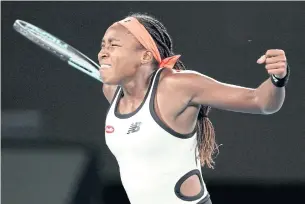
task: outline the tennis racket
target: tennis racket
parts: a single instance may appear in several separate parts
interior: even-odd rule
[[[13,25],[13,28],[22,35],[34,43],[58,57],[67,63],[71,66],[84,73],[92,77],[101,82],[103,81],[100,78],[100,74],[98,70],[99,69],[99,65],[82,53],[68,44],[56,37],[38,27],[31,24],[27,22],[20,20],[16,20]]]

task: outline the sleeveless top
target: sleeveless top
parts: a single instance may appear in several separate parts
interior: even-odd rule
[[[190,134],[180,134],[169,127],[159,119],[154,109],[154,100],[160,76],[163,69],[159,69],[154,72],[152,77],[146,94],[140,106],[133,112],[128,114],[120,114],[118,111],[118,105],[123,93],[120,87],[117,89],[107,114],[105,130],[105,139],[108,147],[115,157],[118,163],[122,183],[131,204],[194,204],[205,203],[209,198],[209,194],[201,175],[201,168],[198,153],[196,135],[196,127]],[[196,196],[188,196],[184,195],[180,192],[180,188],[184,181],[192,175],[198,175],[201,186],[201,191]]]

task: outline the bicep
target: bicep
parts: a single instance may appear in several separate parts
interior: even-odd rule
[[[225,110],[248,113],[261,113],[261,110],[257,102],[256,92],[255,89],[238,86],[220,82],[210,77],[197,73],[198,74],[193,74],[192,79],[191,94],[192,92],[191,103],[211,106],[212,107]]]
[[[117,85],[111,85],[103,84],[103,92],[105,97],[109,103],[111,103],[115,94],[115,93],[117,89]]]

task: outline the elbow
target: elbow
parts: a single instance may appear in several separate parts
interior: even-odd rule
[[[263,115],[269,115],[277,113],[282,107],[283,104],[282,103],[280,104],[275,104],[269,105],[271,104],[266,104],[260,105],[260,113]]]
[[[281,103],[270,103],[262,102],[256,97],[255,101],[257,109],[259,114],[265,115],[269,115],[277,113],[282,107],[283,106],[283,102]]]
[[[264,115],[269,115],[277,113],[280,109],[280,108],[276,109],[261,109],[261,114]]]
[[[275,92],[267,92],[269,93],[263,92],[259,92],[257,88],[254,92],[254,98],[256,106],[259,111],[260,114],[265,115],[269,115],[277,113],[282,107],[284,103],[285,96],[285,92],[282,90],[278,90]]]

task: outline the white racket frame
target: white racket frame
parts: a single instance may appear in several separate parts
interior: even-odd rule
[[[67,62],[69,65],[99,81],[102,82],[99,71],[99,65],[82,53],[68,44],[56,37],[42,29],[25,21],[21,20],[16,20],[13,25],[13,28],[18,32],[29,40],[55,55],[61,59]]]

